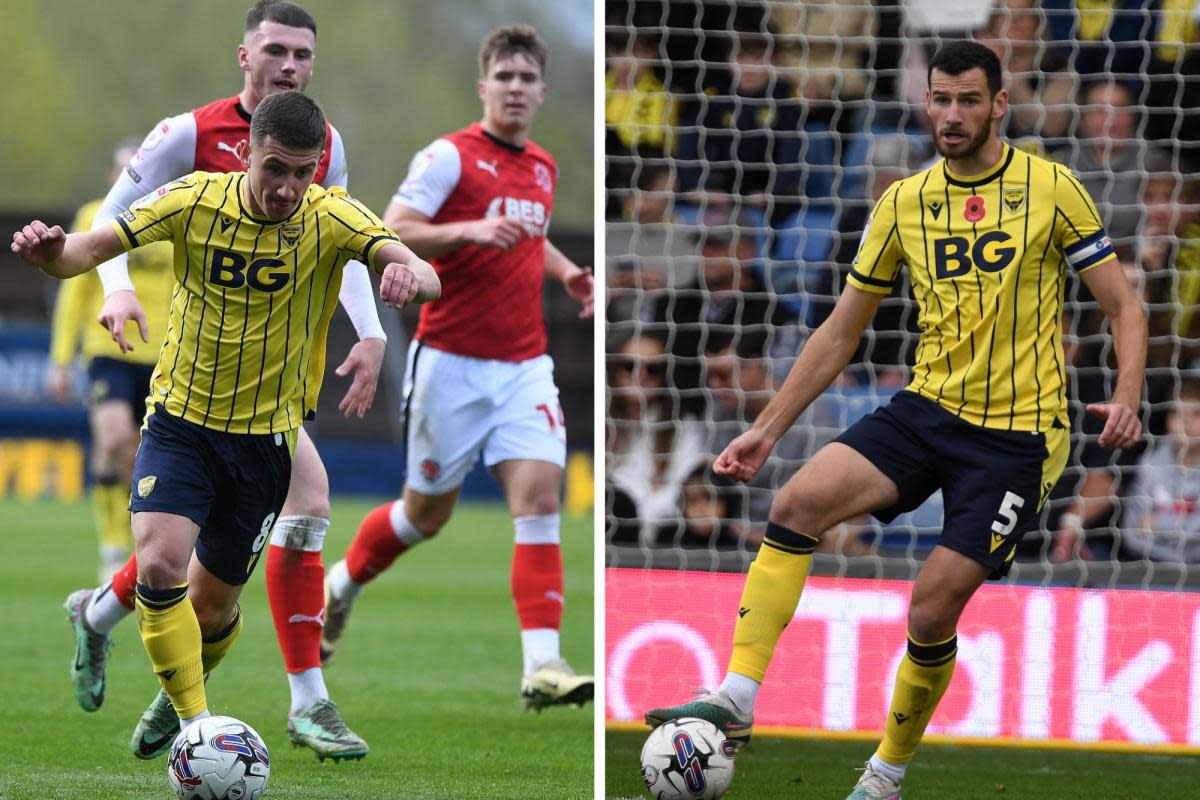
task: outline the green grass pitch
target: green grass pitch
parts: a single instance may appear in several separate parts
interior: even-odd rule
[[[1017,748],[968,747],[930,744],[922,747],[905,780],[903,795],[906,800],[1145,800],[1200,796],[1200,757]],[[840,800],[850,793],[862,765],[874,750],[875,742],[758,737],[738,756],[734,779],[726,800],[769,798],[773,800]],[[646,797],[640,777],[640,752],[646,733],[609,730],[605,738],[606,798],[620,800]]]
[[[319,763],[311,751],[292,749],[285,734],[288,689],[266,599],[261,565],[242,598],[247,626],[207,687],[212,711],[245,719],[265,738],[273,760],[267,796],[289,800],[363,798],[460,799],[593,797],[593,709],[555,708],[539,714],[522,712],[519,701],[521,662],[517,623],[508,587],[513,527],[501,504],[463,504],[438,538],[405,555],[360,597],[337,660],[326,672],[326,683],[349,725],[368,740],[372,750],[363,762]],[[0,796],[3,800],[104,798],[138,800],[172,797],[164,759],[137,761],[127,749],[132,726],[158,688],[132,617],[115,630],[105,705],[96,714],[84,713],[75,703],[67,674],[73,639],[61,605],[70,590],[95,584],[96,557],[89,505],[0,501],[0,646]],[[591,519],[564,519],[563,536],[567,603],[563,631],[563,654],[578,670],[590,670],[593,650],[593,543]],[[326,566],[340,558],[371,502],[333,498],[332,527],[326,545]]]

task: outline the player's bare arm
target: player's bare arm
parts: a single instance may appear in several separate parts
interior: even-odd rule
[[[433,259],[468,245],[499,248],[507,251],[517,245],[524,234],[520,223],[503,215],[475,220],[438,224],[433,223],[428,215],[393,200],[386,209],[383,219],[385,225],[397,233],[404,242],[423,259]]]
[[[406,245],[390,242],[378,248],[374,256],[374,267],[382,276],[380,287],[380,298],[391,307],[399,308],[409,304],[419,304],[438,299],[441,292],[441,284],[436,272],[430,264],[420,258]]]
[[[847,284],[828,319],[817,328],[803,348],[780,390],[771,400],[750,429],[732,441],[713,463],[714,472],[741,481],[750,480],[761,469],[774,445],[794,423],[800,415],[833,381],[848,363],[858,345],[862,333],[884,298],[883,294],[866,292]]]
[[[589,268],[577,266],[551,243],[547,241],[545,245],[545,277],[561,282],[569,295],[581,304],[580,319],[590,319],[594,312],[594,276]]]
[[[1147,345],[1147,322],[1141,302],[1126,278],[1119,262],[1114,259],[1083,271],[1080,276],[1099,303],[1109,322],[1113,335],[1118,366],[1118,380],[1110,402],[1089,404],[1086,411],[1105,420],[1105,425],[1098,443],[1103,447],[1126,449],[1133,446],[1140,440],[1142,425],[1138,415],[1145,368]]]
[[[23,260],[51,276],[60,279],[71,278],[89,271],[123,250],[118,236],[112,228],[66,234],[60,226],[49,227],[39,220],[35,220],[13,234],[11,250]]]

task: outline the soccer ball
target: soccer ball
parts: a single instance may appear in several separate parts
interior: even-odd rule
[[[642,777],[651,796],[657,800],[717,800],[729,789],[734,773],[734,747],[720,730],[709,722],[696,718],[682,718],[668,721],[653,730],[644,745],[641,753]]]
[[[265,792],[270,772],[270,763],[268,751],[261,737],[246,723],[228,716],[217,716],[203,719],[189,726],[176,737],[168,757],[168,778],[179,800],[256,800]]]

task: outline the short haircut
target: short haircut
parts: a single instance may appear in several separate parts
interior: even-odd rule
[[[261,144],[268,137],[289,150],[301,151],[323,149],[326,141],[326,117],[317,102],[299,91],[292,90],[269,95],[261,100],[253,114],[251,122],[251,141],[255,144]]]
[[[496,28],[482,42],[479,53],[480,76],[486,77],[489,67],[497,60],[510,56],[519,54],[528,56],[538,64],[540,71],[544,74],[548,56],[548,48],[533,26],[519,24]]]
[[[969,40],[959,40],[948,44],[939,49],[929,63],[927,78],[931,84],[932,73],[935,69],[951,76],[956,76],[975,68],[981,68],[985,74],[990,93],[995,96],[1002,88],[1002,68],[998,57],[987,47],[977,42]]]
[[[310,29],[315,36],[317,32],[316,20],[304,9],[297,4],[283,0],[258,0],[247,13],[246,17],[245,32],[249,33],[258,29],[265,20],[290,27]]]

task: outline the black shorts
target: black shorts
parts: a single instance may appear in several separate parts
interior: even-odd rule
[[[1069,431],[1062,427],[1043,432],[1011,431],[981,427],[967,422],[933,402],[909,391],[900,391],[890,401],[846,430],[836,440],[858,451],[898,486],[900,498],[895,505],[872,513],[883,522],[891,522],[898,514],[915,509],[939,488],[943,492],[944,512],[943,529],[938,543],[992,568],[992,579],[1007,573],[1020,538],[1037,525],[1040,508],[1061,474],[1068,455]]]
[[[135,426],[141,425],[146,413],[146,401],[149,395],[151,378],[154,370],[154,364],[140,364],[102,356],[98,356],[91,359],[88,365],[89,389],[88,402],[93,406],[112,400],[122,401],[130,405]]]
[[[195,549],[200,563],[217,577],[230,584],[243,585],[252,574],[288,492],[296,432],[268,434],[232,434],[213,430],[168,414],[162,405],[156,403],[141,432],[142,437],[133,472],[130,510],[162,512],[188,517],[201,528]]]

